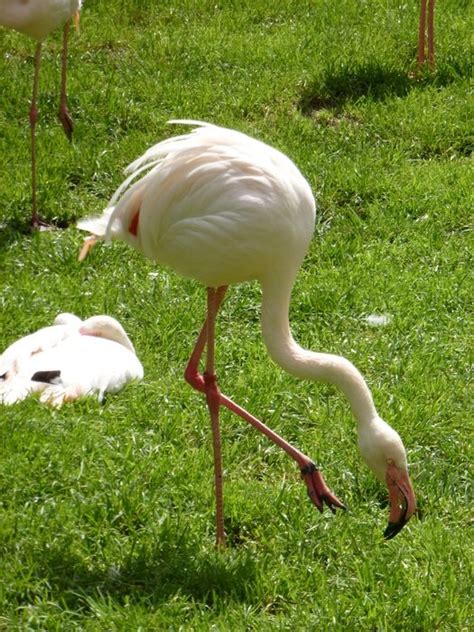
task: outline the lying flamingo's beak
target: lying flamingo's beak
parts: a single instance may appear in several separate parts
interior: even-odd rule
[[[92,235],[85,238],[79,255],[78,260],[81,262],[87,257],[90,251],[94,246],[100,240],[96,235]]]
[[[386,473],[386,480],[389,493],[390,512],[388,525],[384,533],[385,539],[392,539],[405,526],[410,518],[416,511],[416,500],[412,485],[407,471],[398,468],[393,462],[389,462]]]

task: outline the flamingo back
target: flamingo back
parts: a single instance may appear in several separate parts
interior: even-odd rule
[[[44,40],[48,34],[66,22],[75,13],[80,10],[82,0],[36,0],[32,2],[26,2],[23,0],[0,0],[0,24],[18,31],[33,38],[38,41]]]
[[[298,269],[305,254],[314,229],[315,203],[309,185],[293,162],[279,151],[242,133],[200,122],[190,133],[165,140],[152,147],[128,167],[129,176],[114,195],[103,215],[110,215],[105,237],[109,239],[122,238],[149,258],[174,269],[179,275],[196,279],[207,286],[216,286],[262,278],[270,269],[287,268]],[[91,219],[78,223],[80,228],[92,229]],[[97,217],[97,230],[99,235],[101,219]],[[177,121],[191,124],[195,122]]]

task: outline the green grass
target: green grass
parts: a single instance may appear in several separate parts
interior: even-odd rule
[[[68,310],[83,316],[106,312],[119,318],[132,337],[145,368],[145,381],[109,398],[104,405],[84,400],[54,412],[30,400],[0,411],[0,629],[11,630],[428,630],[472,630],[472,540],[469,524],[472,399],[468,394],[472,285],[472,139],[473,103],[470,77],[472,6],[462,0],[437,2],[437,73],[409,78],[415,56],[418,3],[335,1],[229,2],[110,0],[84,3],[80,34],[71,37],[69,101],[76,123],[74,144],[68,145],[56,120],[60,32],[48,39],[43,59],[38,140],[41,213],[48,219],[71,225],[66,230],[30,235],[26,229],[30,211],[28,104],[31,86],[33,43],[21,35],[0,31],[0,348]],[[203,119],[234,127],[267,141],[290,154],[308,178],[318,199],[318,221],[311,248],[295,287],[291,316],[295,335],[304,346],[347,355],[366,375],[382,415],[400,432],[408,451],[412,477],[423,515],[388,543],[381,538],[387,515],[386,493],[358,457],[353,419],[345,402],[334,389],[293,379],[269,362],[259,331],[259,289],[252,283],[231,290],[218,323],[218,367],[222,388],[321,463],[329,484],[351,509],[346,514],[320,516],[308,500],[294,464],[240,420],[223,411],[227,551],[215,551],[211,445],[207,411],[201,396],[184,384],[181,374],[204,316],[205,300],[203,289],[156,267],[122,244],[96,249],[84,265],[76,262],[82,237],[74,228],[75,219],[101,210],[122,177],[122,168],[152,144],[173,132],[165,122],[173,117]],[[387,327],[371,328],[363,318],[370,313],[389,313],[393,319]]]

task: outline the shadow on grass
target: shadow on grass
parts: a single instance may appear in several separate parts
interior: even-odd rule
[[[453,83],[467,76],[469,71],[460,64],[452,61],[439,66],[436,72],[432,73],[426,70],[410,73],[405,69],[399,69],[372,62],[356,65],[342,64],[337,67],[333,65],[328,67],[322,76],[316,78],[307,85],[303,91],[298,105],[303,114],[310,115],[314,111],[325,109],[339,110],[347,103],[354,102],[363,98],[368,98],[374,101],[382,101],[394,97],[406,97],[411,91],[422,89],[431,86],[441,88]]]
[[[17,225],[13,222],[2,221],[0,225],[0,252],[7,250],[10,245],[16,241],[21,236],[22,232]]]
[[[232,549],[221,551],[204,546],[184,533],[173,533],[167,530],[152,546],[144,546],[142,550],[131,554],[117,566],[112,565],[108,568],[92,567],[74,551],[74,545],[38,553],[36,568],[36,580],[29,583],[36,587],[24,593],[17,593],[13,598],[20,606],[45,597],[45,586],[48,599],[62,603],[69,609],[79,612],[89,611],[91,602],[112,600],[119,606],[129,603],[143,603],[155,605],[168,601],[179,594],[184,600],[198,601],[207,605],[213,605],[219,597],[240,601],[251,598],[256,586],[256,565],[250,552]]]
[[[7,250],[9,246],[20,238],[34,234],[37,230],[32,228],[29,216],[23,220],[13,217],[14,218],[4,220],[0,222],[0,252]],[[62,230],[67,228],[74,221],[58,218],[47,220],[46,230]]]

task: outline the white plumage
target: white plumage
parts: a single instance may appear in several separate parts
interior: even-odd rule
[[[150,258],[169,267],[183,276],[196,279],[210,288],[255,279],[263,280],[268,274],[275,275],[275,265],[298,269],[311,238],[315,215],[314,200],[309,186],[292,162],[283,154],[239,132],[205,124],[189,134],[172,138],[155,145],[126,169],[131,175],[119,189],[101,218],[80,221],[78,227],[109,239],[121,238]],[[128,229],[139,210],[139,232],[135,236]],[[142,179],[127,187],[144,169],[149,171]]]
[[[274,148],[238,132],[203,123],[179,121],[199,125],[193,131],[158,143],[127,168],[129,176],[119,188],[102,216],[79,222],[78,227],[93,233],[86,241],[79,257],[83,258],[97,239],[122,239],[151,259],[171,268],[183,276],[194,278],[208,287],[208,316],[186,371],[186,378],[193,387],[205,393],[211,416],[214,439],[217,510],[217,542],[223,544],[222,471],[220,463],[219,406],[225,406],[245,419],[287,452],[299,465],[311,498],[321,511],[325,502],[332,510],[343,505],[332,493],[310,459],[220,392],[214,371],[214,321],[227,284],[257,279],[262,287],[262,334],[270,355],[283,368],[297,377],[334,383],[346,395],[356,419],[361,453],[378,478],[388,484],[391,508],[386,537],[393,537],[406,523],[417,507],[408,474],[405,449],[399,435],[378,416],[369,388],[360,373],[347,359],[334,355],[309,351],[299,346],[291,334],[288,317],[292,287],[312,236],[315,217],[315,202],[309,185],[292,161]],[[207,343],[206,372],[199,373],[199,361]]]
[[[43,41],[52,31],[61,26],[73,16],[81,8],[82,0],[0,0],[0,24],[18,31],[34,39],[39,42]]]
[[[115,393],[131,381],[143,379],[143,369],[130,340],[120,323],[109,316],[94,316],[84,321],[71,314],[60,314],[55,320],[53,326],[45,327],[11,344],[0,357],[0,403],[11,404],[22,400],[32,393],[39,392],[41,402],[61,406],[64,402],[88,395],[96,395],[101,402],[106,392]]]
[[[0,0],[0,25],[16,30],[34,39],[37,43],[35,52],[33,90],[30,112],[31,141],[32,185],[32,214],[31,223],[32,227],[37,228],[45,224],[38,215],[37,206],[36,177],[36,146],[35,129],[38,118],[37,101],[39,86],[39,75],[42,45],[44,39],[54,30],[64,24],[63,41],[61,85],[60,96],[59,117],[66,136],[71,140],[73,128],[73,122],[67,106],[67,54],[69,30],[71,18],[75,17],[77,23],[82,0]]]

